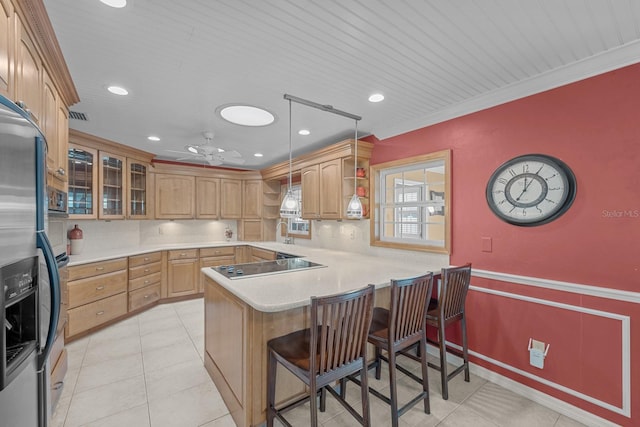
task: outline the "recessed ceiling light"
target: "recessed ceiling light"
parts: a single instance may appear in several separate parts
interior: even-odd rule
[[[108,89],[108,91],[114,94],[124,96],[124,95],[128,95],[128,91],[124,88],[117,86],[110,86],[106,89]]]
[[[122,8],[126,6],[126,0],[99,0],[103,3],[111,7],[118,8]]]
[[[220,109],[219,114],[226,120],[232,123],[245,126],[265,126],[274,122],[275,116],[268,111],[257,107],[246,105],[230,105]]]
[[[261,153],[255,153],[254,156],[257,157],[263,157],[263,154]]]
[[[298,131],[298,134],[305,136],[309,135],[310,133],[310,131],[306,129],[302,129]]]
[[[161,140],[160,139],[160,138],[156,136],[150,136],[149,135],[148,140],[156,142]]]
[[[370,97],[368,99],[370,102],[375,103],[379,102],[383,100],[384,100],[384,95],[383,95],[379,93],[377,93],[370,95]]]

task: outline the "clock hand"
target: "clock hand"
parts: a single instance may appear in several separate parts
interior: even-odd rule
[[[524,182],[524,188],[520,194],[516,199],[516,201],[519,201],[522,196],[526,191],[528,187],[531,183],[527,184],[527,178],[525,175]]]

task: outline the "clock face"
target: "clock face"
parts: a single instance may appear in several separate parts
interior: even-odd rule
[[[552,157],[544,155],[532,154],[514,158],[501,165],[492,175],[487,185],[486,194],[488,205],[498,217],[511,224],[525,226],[539,225],[549,222],[563,214],[571,205],[575,197],[576,185],[575,177],[571,170],[561,161]]]

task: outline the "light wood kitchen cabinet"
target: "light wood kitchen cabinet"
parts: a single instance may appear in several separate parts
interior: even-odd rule
[[[13,26],[14,15],[13,6],[9,0],[0,0],[0,93],[9,99],[13,99],[13,92],[12,81],[14,54],[14,39]]]
[[[68,110],[60,98],[58,98],[57,121],[56,155],[52,173],[53,181],[52,179],[53,186],[60,189],[66,193],[68,190],[68,167],[67,163],[68,159],[69,135],[69,121]]]
[[[126,158],[123,156],[102,151],[99,151],[99,171],[98,214],[100,219],[124,219],[125,215],[126,197],[125,189],[126,175]]]
[[[168,251],[167,279],[168,293],[168,297],[173,297],[189,295],[198,293],[199,289],[199,270],[198,249],[189,249],[185,250],[176,250]]]
[[[206,248],[200,249],[200,256],[199,267],[200,269],[210,267],[222,265],[229,265],[239,263],[236,259],[236,248],[232,246],[226,247]],[[199,276],[199,283],[198,292],[204,292],[204,275],[200,271]]]
[[[242,219],[260,219],[262,212],[262,180],[244,180],[242,183]]]
[[[96,198],[98,182],[98,169],[96,166],[98,158],[97,150],[69,144],[68,157],[68,213],[70,219],[97,219],[97,198]]]
[[[238,179],[228,179],[224,178],[220,180],[220,219],[238,219],[242,218],[242,180]]]
[[[264,249],[255,247],[250,247],[252,263],[253,262],[271,261],[276,259],[276,252],[269,250]]]
[[[127,314],[127,257],[118,259],[69,267],[69,280],[67,284],[69,303],[67,327],[65,331],[66,338],[72,337],[107,322]]]
[[[18,37],[15,68],[16,73],[15,78],[15,97],[17,101],[22,103],[23,107],[30,111],[32,120],[37,124],[41,125],[40,121],[42,113],[42,63],[35,46],[21,18],[19,17],[14,21],[16,24],[16,33]]]
[[[57,142],[57,116],[58,98],[57,91],[46,69],[43,72],[43,81],[42,85],[43,93],[42,98],[43,106],[40,127],[45,137],[48,147],[46,161],[47,172],[52,174],[56,167],[58,162],[57,158],[58,154],[56,140]]]
[[[220,178],[196,177],[196,218],[203,219],[219,219],[220,182]]]
[[[303,195],[302,199],[301,214],[302,218],[307,219],[320,219],[320,178],[319,171],[320,165],[316,164],[302,169],[301,174],[301,190]]]
[[[342,203],[342,170],[340,158],[304,168],[301,172],[302,202],[301,216],[305,219],[342,219],[342,211],[341,207]]]
[[[194,218],[195,202],[195,176],[164,174],[155,174],[155,217],[158,219],[187,219]]]
[[[155,252],[129,257],[128,308],[130,312],[150,305],[156,302],[160,299],[162,266],[161,264],[162,256],[161,252]]]
[[[127,218],[132,219],[150,219],[149,206],[150,189],[149,168],[149,163],[130,158],[127,158],[127,185],[128,191]]]

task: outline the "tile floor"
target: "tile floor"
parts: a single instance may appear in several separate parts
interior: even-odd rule
[[[204,316],[202,299],[161,305],[68,345],[69,367],[62,396],[53,415],[52,427],[235,427],[234,423],[216,388],[203,366],[204,338]],[[431,415],[422,413],[422,405],[418,404],[400,418],[400,426],[441,427],[465,426],[482,427],[510,426],[578,427],[583,425],[474,375],[469,383],[465,383],[461,374],[451,381],[449,401],[441,399],[438,372],[430,369]],[[327,412],[318,414],[323,426],[354,426],[359,424],[331,397],[327,396]],[[370,396],[372,422],[374,426],[391,426],[389,407],[377,398]],[[403,374],[399,374],[399,399],[401,403],[409,400],[420,386]],[[286,416],[293,426],[309,426],[308,404],[292,410]],[[369,385],[388,395],[387,371],[383,370],[382,380],[376,381],[370,373]],[[347,390],[349,402],[359,410],[360,394],[358,387],[350,382]],[[419,364],[406,359],[404,365],[419,373]]]

